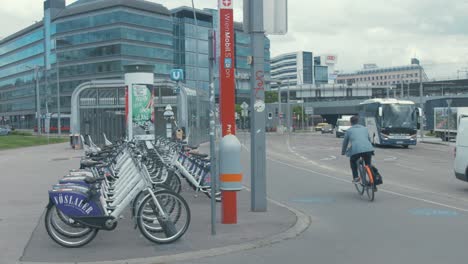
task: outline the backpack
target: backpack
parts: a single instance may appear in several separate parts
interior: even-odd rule
[[[374,183],[375,185],[379,185],[383,184],[383,180],[381,175],[378,170],[375,166],[371,165],[371,168],[374,179]]]

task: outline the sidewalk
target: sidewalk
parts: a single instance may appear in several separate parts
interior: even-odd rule
[[[184,188],[183,195],[190,206],[192,219],[188,231],[179,241],[168,245],[158,245],[150,242],[141,235],[138,229],[134,229],[134,223],[127,213],[114,231],[100,231],[92,242],[82,248],[73,249],[63,248],[53,242],[46,233],[43,219],[44,209],[47,202],[47,189],[70,169],[78,167],[79,156],[83,153],[69,149],[68,143],[56,145],[0,152],[0,165],[2,169],[2,184],[0,188],[1,209],[0,222],[0,263],[14,263],[19,261],[23,263],[43,262],[50,263],[95,263],[99,262],[112,263],[164,263],[182,259],[189,259],[216,255],[268,245],[279,240],[296,236],[308,226],[308,218],[275,203],[269,203],[267,213],[250,213],[250,193],[245,190],[238,193],[238,225],[223,225],[219,224],[220,203],[217,212],[218,216],[217,235],[211,237],[210,212],[210,199],[201,193],[197,198],[194,192]]]
[[[446,142],[442,141],[442,139],[437,137],[433,137],[425,136],[424,137],[422,140],[418,134],[418,139],[417,137],[418,142],[423,143],[432,144],[447,145],[447,146],[455,144],[452,142]]]

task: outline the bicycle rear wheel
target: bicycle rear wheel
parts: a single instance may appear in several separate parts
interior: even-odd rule
[[[58,213],[55,205],[51,205],[53,206],[48,206],[45,216],[45,227],[48,234],[51,239],[58,244],[64,247],[70,248],[74,248],[81,247],[87,244],[93,240],[96,236],[99,230],[97,229],[91,228],[92,232],[88,232],[81,236],[71,237],[69,234],[65,235],[54,227],[57,223],[53,223],[55,219],[59,219],[59,215],[53,216]],[[84,228],[86,231],[87,227]]]
[[[356,183],[354,184],[357,191],[362,197],[363,194],[365,189],[363,185],[360,183]]]
[[[362,163],[362,160],[358,161],[358,171],[361,178],[361,182],[355,183],[355,187],[357,191],[361,196],[363,195],[365,191],[365,187],[363,183],[364,182],[363,179],[365,179],[365,174],[364,167]]]
[[[182,196],[172,191],[166,190],[159,190],[154,192],[158,205],[154,201],[152,195],[147,195],[140,204],[137,213],[137,224],[142,234],[150,241],[160,244],[164,244],[171,243],[179,239],[186,231],[190,223],[190,210],[188,205]]]
[[[372,173],[371,172],[369,167],[367,166],[365,167],[366,183],[367,181],[366,190],[367,196],[369,201],[374,201],[375,197],[375,185]]]

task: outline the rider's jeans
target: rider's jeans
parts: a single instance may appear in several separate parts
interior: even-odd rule
[[[353,177],[354,178],[360,177],[359,176],[357,162],[357,160],[362,156],[366,165],[371,165],[371,160],[373,152],[363,152],[365,153],[361,153],[353,155],[350,158],[350,163],[352,171]]]

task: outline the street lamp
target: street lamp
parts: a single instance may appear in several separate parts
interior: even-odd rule
[[[61,111],[60,92],[60,87],[59,64],[58,45],[58,41],[61,39],[55,39],[55,44],[56,64],[56,73],[57,81],[56,79],[57,85],[57,107],[58,121],[57,125],[58,129],[58,135],[60,138],[61,134]]]
[[[35,70],[34,71],[36,98],[36,111],[37,127],[38,135],[41,135],[42,133],[41,122],[41,116],[40,118],[41,113],[40,100],[39,80],[38,76],[40,68],[44,68],[41,66],[35,65],[34,67],[26,66],[26,68],[31,69]]]
[[[302,102],[302,107],[301,105],[302,110],[301,125],[302,129],[304,129],[304,114],[305,116],[304,103],[305,97],[303,93],[304,77],[303,79],[304,71],[304,70],[310,68],[308,67],[304,67],[298,71],[301,73],[302,71],[302,75],[300,74],[297,75],[301,78],[301,88]],[[313,80],[315,79],[313,78],[312,78]],[[296,86],[297,88],[297,85]]]
[[[290,80],[288,76],[287,79],[287,88],[288,86],[287,95],[287,112],[288,118],[287,116],[288,131],[291,132],[291,117],[290,100]]]
[[[278,96],[278,127],[281,127],[281,119],[282,115],[281,108],[281,90],[282,80],[277,79],[276,82],[278,86],[278,92],[277,90]]]

